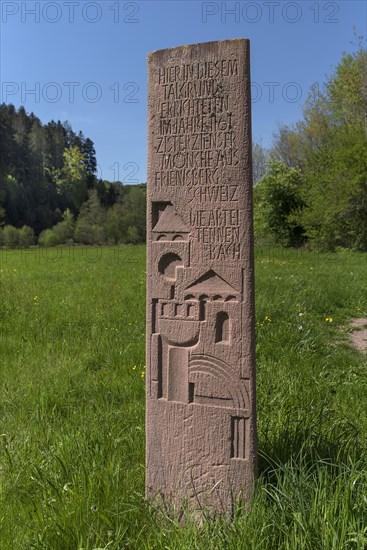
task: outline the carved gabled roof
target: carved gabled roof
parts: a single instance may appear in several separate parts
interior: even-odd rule
[[[238,291],[234,288],[215,272],[213,270],[209,270],[188,286],[186,289],[190,289],[190,293],[213,293],[223,295],[234,294],[238,294]]]
[[[153,231],[158,232],[169,232],[186,233],[190,232],[190,228],[186,226],[186,225],[181,218],[177,213],[173,205],[168,204],[165,209],[161,215],[157,223],[153,229]]]

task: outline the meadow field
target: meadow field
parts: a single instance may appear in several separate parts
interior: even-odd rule
[[[366,289],[367,255],[349,252],[331,254],[262,247],[256,248],[257,390],[259,455],[259,475],[250,511],[238,507],[234,516],[196,525],[188,516],[183,526],[144,500],[145,334],[145,246],[0,250],[0,387],[0,550],[185,549],[226,550],[269,549],[326,550],[367,548],[367,375],[366,356],[351,347],[348,340],[350,319],[367,316]]]

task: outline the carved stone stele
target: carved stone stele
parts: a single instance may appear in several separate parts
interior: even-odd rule
[[[147,204],[147,316],[146,443],[146,492],[149,499],[162,499],[166,505],[178,508],[185,505],[191,510],[207,509],[215,513],[229,512],[239,499],[248,500],[252,492],[257,459],[256,438],[253,235],[252,216],[251,109],[250,88],[249,41],[240,39],[199,44],[152,52],[148,58],[148,181]]]

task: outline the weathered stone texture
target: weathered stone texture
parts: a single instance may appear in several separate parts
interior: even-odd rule
[[[181,47],[150,53],[148,61],[148,115],[147,332],[146,489],[148,498],[162,497],[168,504],[179,506],[186,501],[191,509],[209,508],[215,512],[229,511],[239,497],[248,499],[251,493],[256,465],[256,440],[252,199],[249,45],[248,40],[230,40]]]

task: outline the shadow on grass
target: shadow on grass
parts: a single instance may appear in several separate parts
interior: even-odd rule
[[[296,419],[289,417],[284,419],[282,430],[275,432],[259,433],[259,450],[258,473],[270,481],[273,476],[274,469],[290,464],[301,463],[310,465],[322,462],[332,465],[340,465],[359,461],[366,456],[366,452],[361,443],[360,435],[357,429],[352,423],[345,420],[335,418],[335,411],[322,410],[316,417],[300,418]]]

